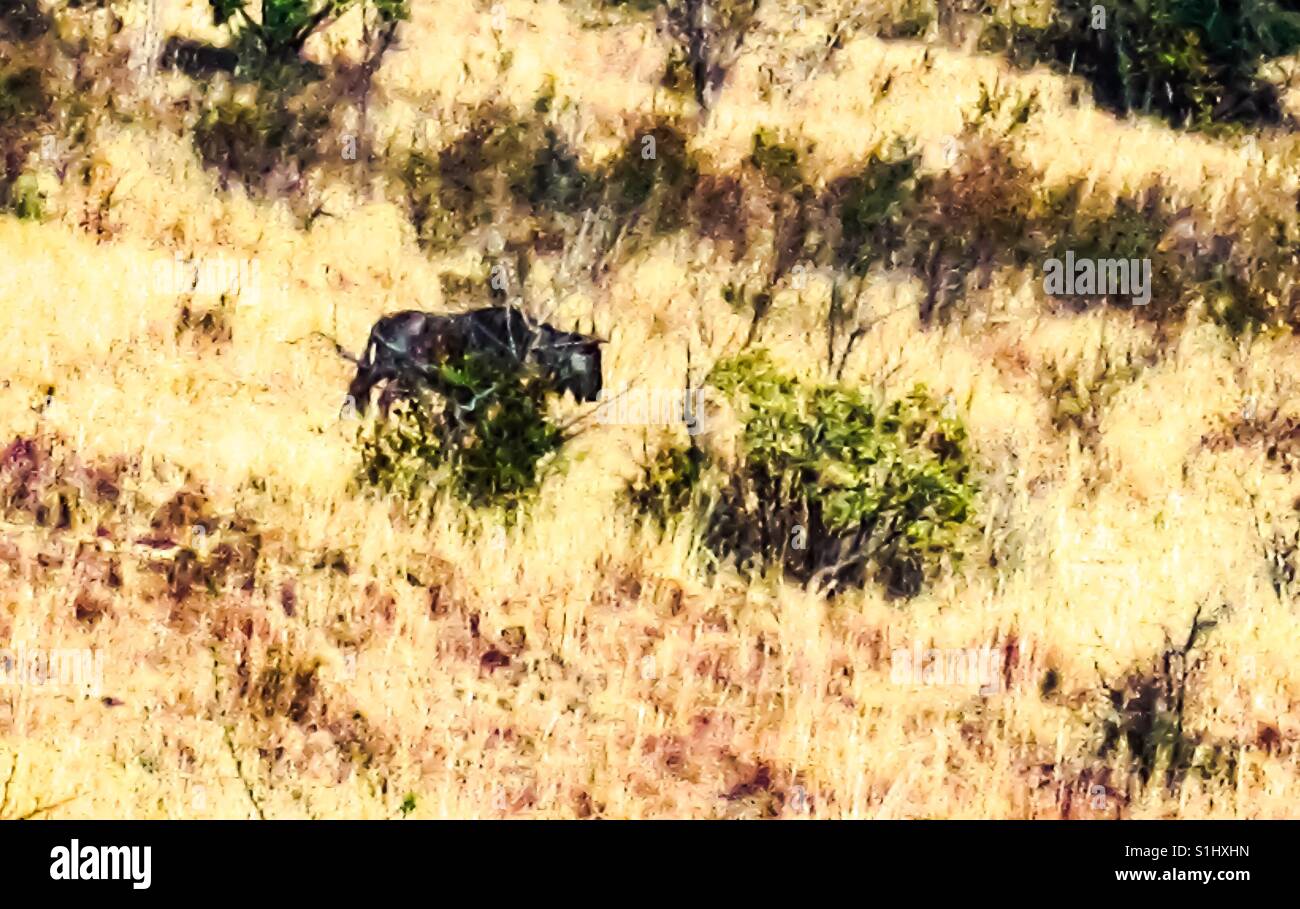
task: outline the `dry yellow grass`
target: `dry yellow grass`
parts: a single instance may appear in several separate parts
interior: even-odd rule
[[[1029,274],[999,273],[968,319],[943,328],[918,325],[915,281],[873,277],[865,298],[882,316],[859,345],[845,378],[889,398],[923,382],[963,413],[985,478],[979,518],[987,559],[966,565],[903,605],[871,587],[830,600],[779,579],[700,574],[686,533],[659,538],[618,497],[646,442],[642,428],[598,425],[571,443],[529,521],[508,531],[445,501],[422,523],[349,485],[357,463],[353,424],[337,419],[349,370],[309,333],[329,331],[355,350],[376,316],[401,308],[442,309],[439,273],[466,263],[421,252],[405,215],[384,195],[339,181],[317,187],[332,214],[306,229],[281,205],[222,190],[185,137],[142,122],[97,127],[95,186],[51,185],[55,217],[40,225],[0,216],[0,242],[16,275],[0,289],[0,447],[19,437],[48,441],[60,471],[125,459],[120,504],[99,536],[94,519],[56,530],[13,515],[0,526],[0,646],[92,649],[105,655],[102,691],[0,688],[0,815],[59,817],[395,817],[489,817],[1058,817],[1094,742],[1102,684],[1186,632],[1196,608],[1229,605],[1193,685],[1188,724],[1240,744],[1232,779],[1137,792],[1124,817],[1277,817],[1292,814],[1300,730],[1299,624],[1291,590],[1270,583],[1268,547],[1274,534],[1294,532],[1300,483],[1258,444],[1206,445],[1244,412],[1300,416],[1290,337],[1240,344],[1195,319],[1103,407],[1095,440],[1054,428],[1040,375],[1158,346],[1150,326],[1118,311],[1042,315]],[[1215,142],[1069,105],[1065,81],[958,51],[858,37],[814,78],[763,90],[764,75],[832,25],[813,15],[808,38],[755,40],[693,145],[718,170],[740,161],[760,125],[816,145],[804,166],[827,179],[853,168],[881,140],[903,134],[926,147],[957,133],[985,84],[1040,94],[1041,107],[1016,149],[1054,185],[1080,176],[1103,201],[1163,179],[1176,197],[1226,224],[1293,207],[1300,161],[1292,138]],[[607,154],[623,136],[624,120],[677,103],[654,87],[667,47],[644,20],[586,29],[568,4],[505,2],[507,30],[495,39],[486,7],[461,0],[419,0],[377,76],[367,127],[378,146],[438,145],[457,132],[456,111],[492,98],[523,109],[553,79],[559,120],[585,154]],[[726,271],[683,236],[618,265],[606,286],[559,300],[562,320],[591,319],[608,338],[606,385],[679,386],[688,342],[719,354],[744,323],[719,300]],[[257,260],[261,293],[230,306],[227,341],[176,331],[184,299],[152,286],[153,268],[175,256]],[[891,652],[921,648],[996,648],[1015,657],[1002,692],[891,681]],[[177,601],[165,588],[174,551],[140,542],[170,532],[202,555],[259,539],[256,581]],[[823,354],[826,283],[815,277],[803,291],[783,289],[761,339],[788,368],[814,374]],[[214,527],[195,540],[192,523],[150,527],[158,509],[183,489],[200,494]],[[213,38],[203,2],[161,2],[166,31]],[[114,186],[107,238],[80,227],[82,207],[105,186]],[[1039,691],[1049,670],[1060,679],[1055,697]]]

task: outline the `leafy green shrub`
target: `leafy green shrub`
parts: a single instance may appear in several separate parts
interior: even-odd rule
[[[765,353],[759,351],[718,363],[709,382],[731,402],[742,427],[740,460],[727,476],[695,449],[673,449],[660,455],[633,489],[633,500],[661,522],[694,503],[708,471],[717,492],[705,492],[705,540],[717,556],[734,556],[743,568],[778,563],[799,580],[827,587],[860,586],[874,576],[896,596],[914,596],[943,563],[960,559],[968,537],[976,492],[964,428],[956,419],[943,415],[922,388],[879,411],[859,393],[841,386],[803,383],[780,373]]]
[[[1228,3],[1221,0],[1101,0],[1057,0],[1054,15],[1046,27],[996,23],[980,38],[985,50],[1004,50],[1021,66],[1045,63],[1061,71],[1080,74],[1090,82],[1099,105],[1121,114],[1135,111],[1160,114],[1173,125],[1207,130],[1227,123],[1276,122],[1280,114],[1276,89],[1257,75],[1262,60],[1292,54],[1300,45],[1300,16],[1291,3],[1256,0]]]
[[[388,418],[367,423],[361,431],[362,479],[366,484],[408,500],[418,500],[444,485],[466,502],[476,506],[518,506],[537,487],[547,460],[564,443],[563,433],[546,418],[544,385],[503,367],[496,358],[470,354],[439,367],[439,382],[444,395],[416,394],[393,409]]]

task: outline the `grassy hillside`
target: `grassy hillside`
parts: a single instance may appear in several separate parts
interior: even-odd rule
[[[360,8],[315,34],[282,73],[193,72],[147,62],[171,38],[228,47],[233,36],[200,0],[50,4],[0,2],[0,249],[0,651],[101,653],[100,685],[0,685],[0,817],[1280,817],[1300,774],[1300,626],[1294,597],[1300,518],[1295,274],[1300,141],[1290,126],[1292,49],[1261,55],[1250,68],[1277,96],[1276,116],[1220,123],[1100,103],[1084,75],[1016,57],[994,38],[1050,21],[1053,3],[887,3],[761,3],[708,111],[699,104],[670,15],[651,3],[416,0],[370,69]],[[557,325],[603,336],[606,388],[679,389],[744,351],[765,350],[779,374],[881,414],[919,387],[963,433],[973,503],[920,585],[901,593],[879,572],[833,589],[710,544],[707,515],[678,501],[657,519],[631,495],[659,454],[688,444],[684,426],[614,425],[569,399],[551,399],[550,419],[578,427],[519,509],[470,506],[446,487],[412,504],[361,480],[364,423],[339,414],[352,370],[315,331],[359,351],[375,318],[403,308],[453,312],[492,302],[492,267],[512,266],[510,294]],[[1134,247],[1163,275],[1150,305],[1048,298],[1040,270],[1049,250]],[[724,407],[703,442],[718,489],[760,457]],[[903,671],[899,654],[981,659],[987,677]],[[818,421],[805,404],[777,415],[786,428]]]

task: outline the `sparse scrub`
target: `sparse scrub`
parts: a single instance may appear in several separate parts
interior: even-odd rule
[[[839,180],[830,189],[831,198],[838,203],[842,232],[836,259],[839,265],[861,274],[899,245],[904,227],[903,219],[908,213],[908,206],[915,198],[918,160],[904,149],[885,150],[877,149],[868,158],[866,165],[857,175]]]
[[[1231,780],[1235,772],[1239,744],[1214,740],[1189,729],[1185,718],[1190,685],[1204,657],[1202,639],[1217,621],[1202,618],[1198,609],[1187,638],[1181,644],[1166,640],[1166,646],[1149,664],[1133,667],[1119,682],[1106,684],[1107,709],[1100,721],[1102,740],[1097,754],[1100,760],[1117,760],[1139,786],[1159,784],[1175,792],[1191,773],[1206,779]]]
[[[304,75],[319,76],[312,67],[303,65],[300,55],[308,39],[347,12],[349,8],[359,6],[373,36],[367,50],[367,65],[372,69],[392,41],[397,24],[409,16],[408,0],[335,0],[320,5],[306,0],[269,0],[261,5],[259,16],[253,16],[246,0],[208,0],[216,24],[225,26],[233,31],[242,75],[255,77],[270,85],[281,85],[298,80]]]
[[[1111,212],[1099,215],[1081,214],[1080,187],[1074,186],[1047,197],[1044,232],[1050,239],[1040,261],[1051,258],[1062,259],[1070,252],[1077,259],[1151,261],[1151,301],[1140,310],[1143,315],[1159,321],[1182,316],[1187,304],[1186,294],[1205,262],[1187,256],[1176,248],[1162,248],[1162,243],[1176,219],[1160,188],[1152,187],[1140,195],[1117,199]],[[1085,306],[1103,301],[1098,297],[1078,297],[1079,303]],[[1126,301],[1118,298],[1107,302],[1113,305],[1124,305]]]
[[[468,129],[441,150],[417,149],[407,154],[399,173],[412,219],[422,243],[431,250],[448,250],[478,228],[494,225],[514,240],[522,240],[536,230],[555,231],[555,218],[572,217],[595,204],[599,177],[584,171],[578,160],[554,129],[537,116],[522,118],[491,104],[471,112]]]
[[[950,316],[970,274],[978,272],[986,284],[995,264],[1025,264],[1033,209],[1033,178],[996,143],[976,137],[957,167],[936,174],[920,176],[917,157],[903,148],[874,151],[861,173],[834,183],[828,192],[833,210],[838,209],[839,227],[836,261],[859,277],[876,265],[910,269],[924,280],[928,288],[921,315],[925,322]]]
[[[1130,350],[1113,354],[1106,352],[1094,358],[1060,363],[1053,361],[1046,364],[1041,379],[1042,389],[1050,407],[1053,429],[1058,432],[1069,430],[1078,432],[1083,445],[1095,445],[1100,439],[1101,422],[1107,409],[1119,394],[1140,376],[1154,361],[1154,357],[1146,352]]]
[[[0,647],[89,648],[106,656],[102,696],[35,688],[0,698],[0,817],[106,817],[1289,817],[1298,780],[1294,658],[1300,452],[1294,373],[1297,163],[1284,128],[1222,138],[1180,132],[1265,123],[1292,58],[1221,66],[1201,27],[1177,31],[1166,62],[1135,46],[1125,109],[1158,115],[1138,122],[1074,103],[1111,58],[1080,52],[1073,79],[1059,45],[1034,45],[1018,73],[960,40],[978,17],[1039,14],[1010,27],[1030,44],[1053,33],[1052,2],[762,3],[737,58],[664,30],[663,3],[507,3],[504,27],[488,5],[429,0],[395,31],[356,7],[274,64],[231,15],[230,44],[170,6],[149,36],[116,5],[0,2],[0,240],[10,256],[0,284]],[[522,297],[525,310],[602,339],[604,388],[660,393],[703,382],[716,413],[693,438],[613,421],[486,362],[452,363],[432,394],[362,425],[338,417],[350,371],[315,334],[362,358],[364,329],[400,309],[447,316]],[[1043,260],[1062,252],[1151,258],[1156,287],[1146,308],[1090,297],[1073,306],[1045,299]],[[154,264],[255,258],[268,279],[258,301],[157,286]],[[892,679],[892,650],[1001,654],[995,689]],[[1198,603],[1231,603],[1210,640],[1157,644],[1149,629],[1179,626]],[[1106,5],[1132,39],[1171,3]],[[170,49],[149,77],[144,45]]]
[[[233,180],[241,182],[254,191],[267,192],[275,188],[292,189],[299,184],[307,170],[321,160],[320,143],[328,123],[327,113],[310,107],[292,109],[280,99],[260,94],[252,104],[231,100],[220,101],[205,110],[194,131],[195,143],[204,163],[217,170],[226,185]]]
[[[652,234],[669,232],[682,227],[690,198],[699,178],[699,166],[688,150],[686,137],[678,126],[670,122],[656,122],[633,132],[623,150],[610,167],[605,182],[605,199],[617,216],[634,219]]]

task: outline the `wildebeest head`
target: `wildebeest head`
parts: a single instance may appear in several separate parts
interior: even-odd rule
[[[348,395],[359,411],[364,412],[368,407],[371,390],[380,382],[395,381],[409,387],[421,380],[428,382],[429,373],[457,352],[452,349],[455,338],[450,317],[416,311],[404,311],[383,317],[373,326],[365,349],[357,363],[357,373],[349,387]]]
[[[577,401],[589,402],[597,400],[602,387],[601,341],[581,334],[560,331],[541,324],[533,349],[533,355],[558,392],[570,392]]]

